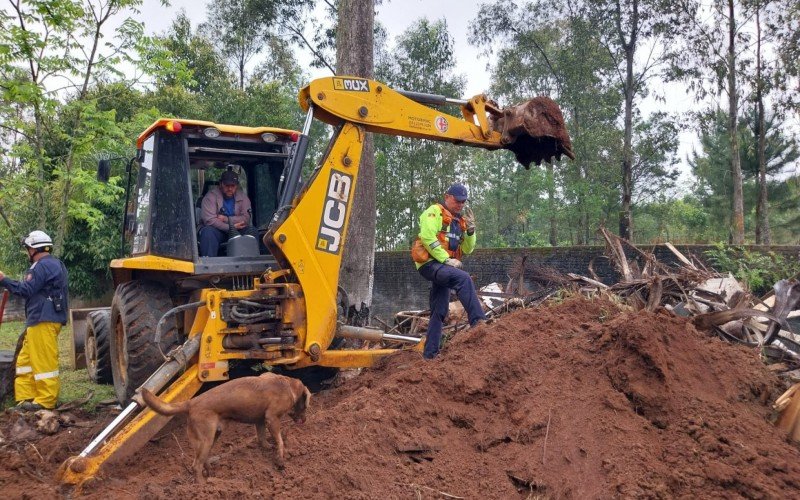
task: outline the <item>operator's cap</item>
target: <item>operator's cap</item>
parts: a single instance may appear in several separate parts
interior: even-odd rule
[[[455,183],[450,186],[446,192],[448,194],[454,196],[457,201],[462,202],[466,201],[468,198],[468,192],[466,187],[462,184],[458,183]]]
[[[226,185],[239,185],[239,180],[238,175],[234,172],[230,170],[226,170],[220,178],[220,183]]]

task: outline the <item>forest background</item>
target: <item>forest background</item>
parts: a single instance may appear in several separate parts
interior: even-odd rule
[[[510,154],[387,136],[375,136],[376,250],[406,249],[415,235],[418,214],[457,179],[470,187],[470,201],[480,225],[482,248],[596,244],[596,229],[602,224],[635,242],[800,244],[800,152],[797,135],[800,65],[800,5],[794,0],[732,0],[720,1],[598,0],[524,1],[498,0],[482,3],[469,25],[469,40],[489,61],[488,71],[476,60],[473,71],[490,73],[489,97],[508,105],[539,94],[550,95],[563,109],[577,158],[524,170]],[[166,31],[151,36],[136,18],[141,0],[6,0],[0,19],[0,218],[0,270],[21,272],[27,264],[16,242],[32,228],[48,230],[70,271],[70,290],[79,296],[96,297],[108,291],[107,261],[118,256],[127,158],[133,157],[135,138],[158,117],[178,117],[241,125],[301,128],[303,117],[295,96],[313,73],[334,74],[339,2],[330,0],[209,0],[204,22],[194,25],[184,11],[177,14]],[[396,88],[463,98],[468,75],[458,73],[447,19],[427,19],[422,7],[419,20],[394,38],[376,21],[374,29],[374,77]],[[663,89],[677,85],[696,100],[692,112],[676,112]],[[688,129],[697,136],[697,148],[686,158],[678,157],[678,137]],[[312,160],[320,157],[331,130],[315,122]],[[99,159],[114,159],[111,183],[99,183],[94,174]],[[677,184],[681,169],[689,170],[690,183]]]

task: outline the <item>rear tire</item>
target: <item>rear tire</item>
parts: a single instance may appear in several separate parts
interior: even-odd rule
[[[135,280],[118,285],[112,303],[110,323],[112,329],[110,346],[111,366],[115,391],[118,401],[123,405],[127,404],[137,388],[164,363],[163,355],[178,344],[179,339],[175,316],[170,317],[166,322],[161,337],[160,348],[154,343],[157,324],[163,315],[173,307],[167,288],[155,282]]]
[[[110,339],[110,310],[99,310],[89,313],[88,317],[86,335],[84,346],[88,376],[91,381],[97,384],[111,384],[113,380],[111,368]]]

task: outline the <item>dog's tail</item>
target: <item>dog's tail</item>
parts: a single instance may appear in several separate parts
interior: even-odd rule
[[[147,389],[141,388],[141,394],[143,399],[147,406],[157,413],[162,415],[169,416],[184,413],[189,411],[189,401],[185,401],[177,403],[170,403],[164,402]]]

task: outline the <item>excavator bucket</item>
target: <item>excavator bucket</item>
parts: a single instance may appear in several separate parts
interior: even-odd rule
[[[564,154],[571,159],[575,158],[572,148],[571,140],[567,131],[562,113],[558,105],[550,98],[539,96],[519,104],[503,108],[500,113],[490,113],[490,126],[492,130],[501,134],[501,142],[504,148],[513,152],[518,162],[529,169],[532,161],[539,165],[543,160],[552,163],[553,159],[560,160]]]

